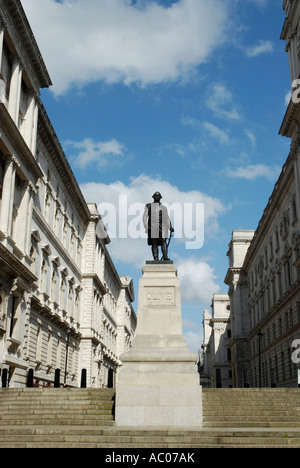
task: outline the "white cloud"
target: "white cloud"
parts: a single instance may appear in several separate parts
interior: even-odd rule
[[[144,261],[151,258],[151,251],[147,245],[146,236],[142,222],[142,217],[145,204],[151,202],[153,193],[159,190],[163,196],[162,203],[174,206],[183,211],[184,203],[189,204],[203,203],[205,211],[205,237],[216,238],[220,232],[219,219],[228,209],[221,200],[209,196],[199,191],[183,191],[158,177],[151,177],[143,174],[136,178],[132,178],[128,186],[120,181],[106,185],[102,183],[89,183],[81,185],[81,189],[87,201],[97,203],[99,210],[108,229],[108,233],[112,239],[110,250],[115,261],[119,261],[140,268]],[[180,226],[175,226],[175,236],[180,234]],[[185,239],[175,239],[180,248]],[[132,232],[139,234],[136,238],[131,237]],[[185,222],[190,224],[191,220],[187,218]],[[111,212],[115,216],[109,217]],[[110,210],[105,210],[106,206]]]
[[[256,146],[256,138],[254,134],[249,130],[245,129],[245,133],[248,138],[250,141],[254,149]]]
[[[285,106],[288,106],[292,97],[292,94],[290,90],[285,94],[285,96],[284,100]]]
[[[214,271],[207,262],[191,258],[189,259],[183,259],[178,261],[178,272],[181,282],[181,293],[183,302],[195,302],[201,305],[210,303],[214,293],[220,292],[220,288],[216,282],[216,278]]]
[[[114,139],[106,142],[97,142],[88,138],[81,142],[77,142],[69,140],[64,143],[64,146],[75,167],[82,169],[85,169],[93,164],[98,169],[104,170],[111,168],[121,168],[131,157],[126,147],[121,143]]]
[[[246,53],[248,57],[256,57],[262,54],[268,53],[272,53],[274,49],[274,44],[270,41],[266,41],[260,40],[257,44],[246,49]]]
[[[182,325],[184,329],[197,330],[199,329],[199,323],[196,323],[188,319],[183,319],[182,324]]]
[[[229,138],[226,132],[222,130],[215,125],[211,123],[207,122],[206,121],[203,125],[205,130],[209,133],[211,137],[217,140],[222,144],[228,144],[229,142]]]
[[[152,1],[138,0],[134,3],[129,0],[67,0],[60,2],[53,0],[23,0],[23,5],[40,47],[54,84],[53,90],[57,95],[65,93],[72,85],[83,86],[88,83],[103,80],[109,83],[122,82],[126,84],[137,83],[143,86],[150,84],[186,79],[201,64],[208,60],[215,49],[225,42],[227,30],[229,26],[229,13],[224,0],[179,0],[168,6]]]
[[[269,1],[270,0],[246,0],[250,3],[252,3],[260,7],[265,7]]]
[[[191,331],[187,331],[183,333],[183,335],[186,341],[188,349],[192,352],[196,354],[198,354],[199,346],[200,348],[201,337],[200,333],[196,333]]]
[[[280,166],[269,166],[262,164],[258,164],[254,165],[248,165],[244,167],[239,167],[235,169],[227,169],[225,174],[229,177],[234,178],[239,178],[253,181],[260,177],[266,178],[272,182],[275,182],[279,175],[281,170]]]
[[[216,83],[210,87],[209,92],[209,96],[206,101],[206,106],[214,112],[217,117],[222,118],[229,120],[238,120],[241,118],[239,113],[236,107],[233,103],[233,96],[231,91],[224,84],[220,83]]]

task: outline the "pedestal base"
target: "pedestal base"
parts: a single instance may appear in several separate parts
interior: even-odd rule
[[[202,388],[199,386],[177,386],[173,385],[165,386],[158,386],[135,385],[131,386],[119,386],[117,390],[116,411],[116,423],[119,426],[136,427],[202,427]]]
[[[177,277],[177,269],[173,264],[147,264],[143,270],[143,275],[139,285],[138,323],[136,338],[130,351],[120,357],[123,365],[117,376],[116,407],[116,422],[117,426],[170,427],[202,427],[202,389],[199,383],[199,376],[196,369],[197,356],[190,352],[182,335],[180,288],[180,283]]]

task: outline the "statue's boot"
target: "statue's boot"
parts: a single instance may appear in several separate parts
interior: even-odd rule
[[[169,261],[170,260],[168,256],[168,250],[167,245],[162,245],[163,260],[165,261]]]
[[[152,246],[152,250],[154,261],[159,261],[159,251],[158,246]]]

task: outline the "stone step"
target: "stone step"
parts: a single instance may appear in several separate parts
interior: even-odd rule
[[[10,401],[6,403],[0,402],[0,406],[1,410],[5,408],[15,408],[19,409],[23,407],[36,408],[37,406],[45,408],[49,407],[50,408],[84,408],[88,406],[95,408],[110,408],[114,405],[114,401],[94,401],[89,400],[69,401],[63,401],[59,400],[55,401],[41,401],[39,400],[34,402],[33,401],[25,403],[21,401],[15,401],[17,402]]]
[[[240,416],[230,415],[228,416],[222,416],[222,422],[227,423],[227,422],[236,421],[242,422],[245,421],[249,423],[263,422],[268,423],[276,422],[285,423],[299,423],[300,425],[300,421],[298,417],[280,417],[275,415],[273,416],[245,416],[247,417]],[[220,416],[211,416],[207,419],[212,423],[216,421],[216,422],[220,421]],[[205,423],[206,419],[204,416],[204,421]]]
[[[65,395],[67,396],[59,395],[36,395],[26,396],[0,396],[0,402],[15,402],[13,401],[25,402],[46,401],[53,402],[58,400],[63,402],[66,401],[79,401],[77,402],[88,400],[93,402],[100,401],[111,401],[113,396],[107,395],[102,396],[92,395]]]
[[[102,428],[86,429],[77,427],[77,429],[73,428],[50,429],[42,428],[31,431],[27,428],[17,430],[8,428],[0,429],[1,437],[0,448],[108,448],[157,448],[217,448],[250,447],[257,448],[261,447],[274,448],[300,448],[300,430],[291,432],[275,431],[233,431],[208,431],[202,430],[197,432],[185,431],[156,431],[126,430],[120,431],[116,429],[106,430]]]
[[[26,419],[22,419],[0,420],[0,427],[11,426],[23,426],[30,425],[34,427],[39,426],[52,426],[54,422],[53,420],[45,419],[41,418],[30,421]],[[95,419],[93,420],[89,419],[80,420],[80,427],[89,426],[99,426],[99,419]],[[55,424],[59,426],[73,426],[75,421],[68,419],[56,419]],[[114,421],[110,419],[101,419],[101,427],[108,426],[114,426]]]
[[[50,420],[52,419],[56,420],[65,419],[67,418],[71,420],[75,419],[75,420],[79,421],[88,417],[89,420],[94,419],[113,419],[112,413],[108,411],[99,413],[100,412],[91,411],[82,413],[74,414],[73,412],[69,413],[64,412],[63,414],[58,414],[55,412],[50,413],[46,413],[42,411],[43,412],[28,413],[24,413],[20,414],[16,413],[6,413],[0,415],[0,421],[15,420],[20,420],[25,419],[30,422],[36,419],[46,418]]]
[[[256,409],[257,410],[246,408],[241,410],[238,408],[228,408],[222,409],[222,414],[225,415],[236,414],[251,415],[255,416],[256,415],[269,415],[271,416],[275,414],[283,416],[290,415],[295,416],[299,414],[300,418],[300,407],[299,410],[285,408],[279,409],[272,409],[272,408],[260,410]],[[209,409],[205,408],[202,413],[208,416],[211,415],[220,415],[221,408],[217,409],[218,408],[211,408]]]
[[[206,428],[263,428],[280,428],[291,429],[300,428],[300,423],[294,422],[284,422],[280,421],[276,422],[260,421],[256,421],[255,423],[242,420],[244,421],[229,421],[231,422],[217,421],[213,422],[209,421],[203,421],[203,427]]]
[[[211,404],[222,403],[226,403],[231,406],[235,404],[244,404],[253,405],[258,402],[262,404],[278,404],[283,403],[288,404],[292,404],[296,401],[300,402],[300,395],[287,398],[283,396],[280,398],[263,398],[257,397],[247,398],[241,399],[243,398],[235,398],[237,399],[231,398],[232,399],[226,398],[211,398],[207,397],[203,398],[203,402],[206,402]]]
[[[68,408],[59,408],[55,407],[55,408],[51,407],[45,408],[44,407],[32,409],[28,408],[23,408],[17,409],[13,407],[12,409],[7,409],[1,412],[0,413],[0,417],[5,414],[10,415],[18,415],[21,417],[25,417],[30,415],[43,414],[47,415],[52,414],[57,414],[59,410],[59,413],[74,415],[78,418],[82,414],[83,416],[87,414],[95,415],[100,414],[112,414],[112,408],[96,408],[92,407],[74,408],[66,409]]]
[[[67,416],[69,420],[74,420],[78,421],[78,414],[67,413],[59,414],[54,412],[46,414],[44,413],[29,414],[17,415],[12,415],[9,413],[0,415],[0,421],[15,420],[20,420],[25,419],[29,422],[37,419],[41,419],[41,414],[43,419],[53,420],[57,420],[66,419]],[[98,414],[82,414],[82,417],[80,419],[98,420],[107,419],[113,419],[113,415],[111,414],[96,413]]]
[[[52,390],[44,389],[43,390],[37,389],[22,389],[15,391],[13,391],[17,389],[0,389],[0,400],[21,398],[22,399],[32,399],[41,397],[46,398],[51,398],[53,399],[58,397],[62,399],[70,399],[74,398],[81,399],[87,398],[104,399],[110,399],[115,395],[115,391],[110,389],[96,389],[92,391],[80,391],[80,389],[73,390],[61,389],[50,389]]]

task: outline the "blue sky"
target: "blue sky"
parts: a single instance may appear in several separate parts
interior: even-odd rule
[[[23,0],[22,3],[53,81],[53,88],[42,92],[43,102],[87,201],[98,203],[101,209],[103,203],[114,203],[117,209],[120,196],[126,196],[129,208],[135,202],[147,204],[156,190],[161,190],[164,203],[203,203],[205,210],[205,239],[202,249],[187,250],[183,239],[172,240],[170,255],[178,266],[182,284],[182,311],[185,337],[194,352],[201,342],[203,308],[209,308],[213,292],[227,292],[227,286],[223,283],[228,266],[227,249],[233,229],[255,229],[289,152],[289,141],[279,136],[278,132],[285,112],[290,85],[288,60],[284,42],[279,40],[284,18],[281,0],[74,0],[58,2],[54,0]],[[142,265],[151,255],[144,239],[118,239],[117,235],[108,248],[120,274],[132,275],[137,295]]]

